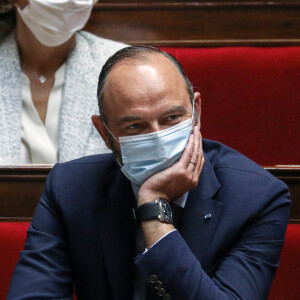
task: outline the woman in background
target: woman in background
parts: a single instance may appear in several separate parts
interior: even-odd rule
[[[16,0],[11,2],[0,0],[0,17],[7,30],[7,24],[11,23],[12,17],[16,20],[15,29],[0,40],[0,164],[41,164],[61,162],[87,155],[107,152],[105,145],[92,125],[91,116],[98,111],[96,97],[98,76],[102,66],[108,57],[124,46],[120,43],[100,38],[83,31],[77,31],[84,27],[90,15],[93,5],[93,0]]]

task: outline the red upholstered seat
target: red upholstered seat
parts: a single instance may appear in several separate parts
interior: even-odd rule
[[[0,300],[5,300],[8,291],[9,285],[14,268],[17,262],[19,256],[19,252],[23,250],[29,224],[28,222],[0,222]],[[73,298],[76,300],[76,297]]]
[[[300,164],[300,157],[299,153],[300,145],[300,120],[299,116],[300,106],[300,47],[257,48],[253,47],[230,47],[226,48],[162,48],[175,56],[181,63],[196,89],[201,91],[202,99],[202,133],[204,137],[220,141],[238,150],[261,165],[292,164]]]
[[[299,294],[298,287],[300,280],[300,258],[299,260],[300,252],[300,225],[293,224],[289,224],[286,235],[286,239],[281,256],[280,262],[280,266],[275,277],[270,296],[268,300],[281,300],[286,299],[291,300],[295,300],[299,299]],[[5,300],[13,270],[19,255],[19,251],[23,250],[27,230],[29,225],[28,223],[0,222],[0,260],[1,264],[0,281],[0,300]]]
[[[300,281],[300,224],[289,224],[285,238],[285,244],[284,244],[280,259],[280,265],[278,269],[272,286],[270,295],[268,300],[296,300],[300,299],[299,285]]]
[[[26,233],[30,223],[24,222],[25,223],[17,222],[0,222],[0,277],[0,300],[5,300],[8,291],[9,285],[14,268],[17,262],[19,256],[19,252],[23,250],[26,237]]]

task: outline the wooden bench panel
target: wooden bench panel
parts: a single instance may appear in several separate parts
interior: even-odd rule
[[[0,221],[30,221],[33,215],[36,206],[43,190],[47,176],[52,168],[52,165],[45,166],[35,165],[30,166],[0,166]]]
[[[42,191],[44,187],[46,178],[52,167],[53,166],[29,166],[19,167],[21,166],[0,167],[0,221],[30,221],[33,215]],[[291,193],[292,203],[290,223],[300,223],[300,166],[296,167],[286,167],[267,167],[266,169],[274,175],[285,182],[289,187]]]
[[[280,0],[270,1],[261,0],[257,1],[253,0],[225,1],[220,0],[208,1],[149,0],[141,0],[137,1],[123,0],[115,1],[107,0],[96,4],[85,29],[99,36],[132,44],[148,44],[158,46],[218,46],[253,45],[258,46],[291,45],[300,45],[300,0],[284,1]]]

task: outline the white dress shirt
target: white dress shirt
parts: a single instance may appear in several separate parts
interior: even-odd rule
[[[45,121],[45,125],[41,120],[33,102],[30,87],[30,80],[23,72],[21,73],[22,83],[22,132],[21,143],[20,164],[55,164],[58,160],[59,129],[60,111],[62,101],[65,69],[65,63],[56,71],[54,85],[49,96]]]

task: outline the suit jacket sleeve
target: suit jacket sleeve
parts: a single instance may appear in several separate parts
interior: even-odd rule
[[[33,220],[27,232],[27,238],[24,249],[21,253],[11,281],[10,287],[7,298],[8,300],[29,299],[52,299],[69,300],[73,299],[73,284],[68,255],[68,251],[64,233],[62,230],[61,217],[59,214],[59,205],[58,200],[59,190],[60,166],[56,165],[50,174],[47,180],[45,189],[42,195],[34,216]]]
[[[143,255],[139,256],[135,262],[150,285],[155,285],[150,281],[151,275],[156,275],[158,280],[162,282],[165,294],[169,294],[172,299],[199,300],[235,299],[254,300],[267,299],[275,272],[278,265],[289,213],[289,194],[285,185],[277,180],[272,180],[265,189],[263,195],[264,199],[269,199],[267,207],[262,210],[258,216],[252,216],[252,221],[246,223],[242,234],[229,252],[224,254],[222,260],[211,275],[206,274],[202,268],[201,264],[194,255],[178,231],[173,232],[158,242]]]

